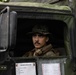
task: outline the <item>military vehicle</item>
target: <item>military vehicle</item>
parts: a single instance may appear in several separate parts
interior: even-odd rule
[[[51,4],[44,2],[46,3],[34,2],[15,2],[9,1],[11,2],[7,2],[3,1],[5,2],[0,2],[0,11],[1,9],[0,16],[0,75],[26,75],[24,74],[31,75],[76,75],[76,45],[75,47],[76,41],[76,27],[75,18],[75,14],[73,13],[74,9],[73,9],[69,6],[65,5],[55,4],[51,3]],[[50,37],[50,41],[53,45],[55,49],[60,48],[61,56],[57,57],[29,57],[31,58],[22,57],[23,54],[28,51],[32,49],[33,47],[31,39],[31,37],[26,35],[29,31],[30,32],[32,27],[37,24],[46,24],[50,29],[51,34],[52,32],[52,36]],[[31,66],[30,66],[29,70],[26,69],[29,67],[29,66],[26,66],[28,62],[29,65],[30,65],[30,63],[34,65],[36,67],[32,67],[32,69],[31,70]],[[18,68],[18,64],[20,65]],[[27,72],[29,73],[25,72],[26,71],[29,71]]]

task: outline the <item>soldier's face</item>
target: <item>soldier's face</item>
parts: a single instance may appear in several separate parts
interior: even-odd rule
[[[49,38],[41,34],[34,34],[32,37],[33,43],[36,49],[37,48],[38,49],[46,45],[46,43],[49,39]]]

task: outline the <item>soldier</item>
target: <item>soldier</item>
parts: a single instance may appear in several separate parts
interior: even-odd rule
[[[53,48],[52,44],[48,44],[49,38],[50,33],[51,34],[48,30],[48,28],[44,25],[37,25],[33,27],[32,32],[29,32],[29,34],[32,34],[32,38],[33,44],[35,48],[32,50],[28,52],[26,52],[23,56],[27,57],[31,57],[42,56],[46,57],[55,56],[59,56],[59,52]]]

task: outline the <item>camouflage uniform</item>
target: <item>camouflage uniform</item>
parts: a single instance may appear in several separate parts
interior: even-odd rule
[[[31,57],[42,56],[46,57],[55,56],[59,56],[59,52],[56,50],[54,50],[51,44],[48,45],[40,49],[35,50],[37,49],[30,50],[32,51],[27,52],[22,56],[26,57]]]

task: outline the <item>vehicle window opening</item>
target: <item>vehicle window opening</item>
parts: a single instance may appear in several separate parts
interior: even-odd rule
[[[61,55],[64,54],[62,55],[66,55],[65,51],[66,52],[64,41],[64,30],[66,26],[66,23],[62,22],[64,21],[57,20],[43,19],[32,19],[22,18],[18,18],[17,21],[17,32],[16,41],[16,45],[13,51],[14,51],[14,56],[16,57],[21,56],[26,52],[33,49],[33,46],[32,41],[30,36],[26,35],[29,31],[30,32],[32,27],[37,24],[46,24],[47,25],[49,29],[52,34],[50,38],[50,41],[54,48],[59,49],[60,49],[61,53],[62,51]]]

